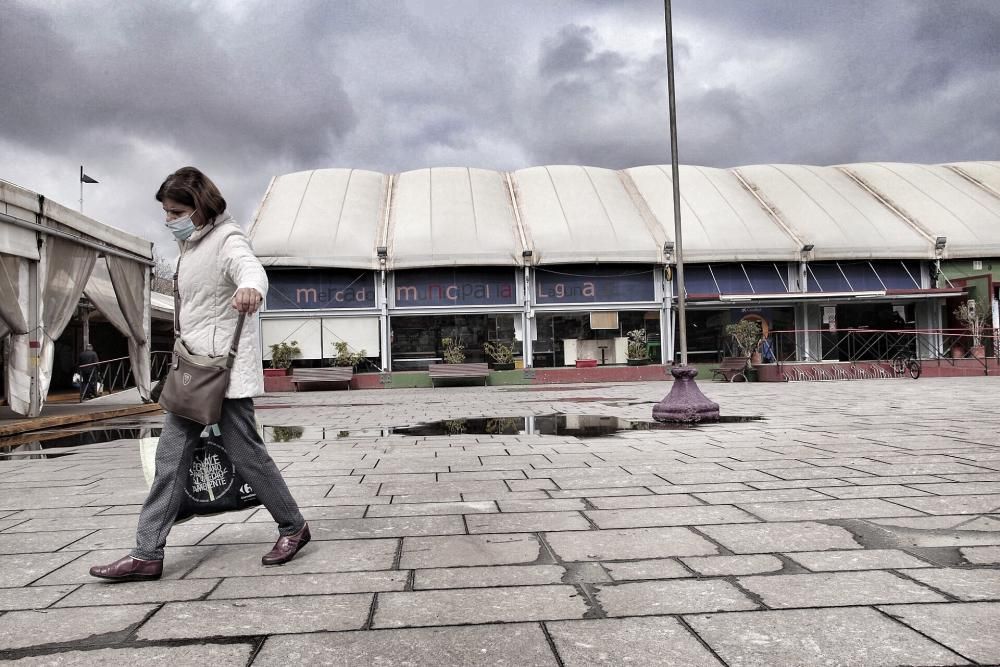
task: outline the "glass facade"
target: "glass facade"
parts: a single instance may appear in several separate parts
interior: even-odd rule
[[[786,263],[760,262],[746,262],[742,263],[685,264],[685,286],[688,296],[700,295],[771,294],[788,292],[788,269]]]
[[[533,344],[533,366],[546,367],[573,366],[577,359],[595,359],[599,365],[624,364],[626,360],[621,357],[621,346],[629,331],[644,329],[647,337],[647,350],[654,363],[659,363],[661,339],[659,310],[617,311],[617,326],[611,329],[597,328],[591,325],[607,326],[596,321],[604,317],[592,317],[590,312],[537,313],[535,318],[537,337]],[[608,315],[606,311],[599,315]]]
[[[847,292],[920,289],[920,262],[894,261],[868,261],[844,262],[811,262],[807,265],[808,277],[808,291],[813,292]]]
[[[714,362],[726,356],[737,356],[738,352],[731,338],[725,332],[726,326],[744,319],[752,319],[761,323],[762,332],[766,335],[769,341],[768,346],[776,360],[794,359],[795,353],[795,341],[794,334],[783,333],[795,329],[794,308],[789,307],[759,308],[695,309],[687,311],[688,339],[688,352],[692,361],[698,363]]]
[[[447,337],[456,340],[465,347],[466,362],[490,362],[483,350],[483,342],[496,341],[514,345],[515,354],[521,354],[521,342],[515,339],[515,321],[520,322],[521,313],[501,314],[488,313],[476,314],[442,314],[428,315],[394,315],[390,321],[390,342],[392,357],[392,371],[426,369],[430,364],[443,362],[443,350],[442,339]]]

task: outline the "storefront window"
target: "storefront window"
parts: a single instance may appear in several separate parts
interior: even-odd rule
[[[521,354],[522,348],[520,341],[515,341],[515,319],[522,317],[518,314],[456,314],[397,316],[391,317],[391,346],[393,370],[413,370],[426,369],[428,365],[443,362],[442,338],[449,337],[455,339],[465,347],[466,362],[489,362],[482,348],[485,341],[501,341],[514,346],[515,354]]]
[[[762,362],[793,360],[795,356],[795,333],[790,333],[794,328],[794,309],[789,307],[777,308],[740,308],[709,310],[696,309],[687,311],[687,330],[688,353],[694,363],[709,363],[717,361],[726,356],[737,356],[739,352],[731,338],[725,332],[726,326],[744,319],[750,319],[758,321],[768,342],[766,347],[762,346]]]
[[[650,358],[657,363],[660,358],[660,332],[659,311],[637,311],[617,311],[617,327],[610,329],[594,327],[607,326],[607,310],[592,318],[590,312],[576,313],[536,313],[537,337],[533,345],[533,364],[537,367],[573,366],[576,359],[591,358],[604,365],[626,363],[621,341],[626,338],[629,330],[646,329]]]
[[[822,338],[823,359],[828,360],[870,360],[891,359],[900,354],[909,355],[915,354],[915,339],[909,331],[915,328],[915,307],[914,303],[898,304],[879,302],[840,304],[835,306],[835,318],[825,323]]]

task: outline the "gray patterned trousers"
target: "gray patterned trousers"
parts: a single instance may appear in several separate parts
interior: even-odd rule
[[[173,525],[185,493],[184,489],[195,446],[204,426],[167,412],[163,429],[157,445],[154,481],[139,517],[136,540],[137,546],[130,554],[137,559],[154,560],[163,559],[167,536]],[[268,453],[256,429],[252,398],[225,399],[220,426],[223,447],[236,466],[239,473],[250,486],[278,524],[279,535],[289,535],[299,531],[305,522],[276,465]]]

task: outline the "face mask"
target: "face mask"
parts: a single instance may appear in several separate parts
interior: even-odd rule
[[[173,234],[178,241],[185,241],[192,235],[195,230],[195,225],[190,214],[166,223],[167,228],[170,229]]]

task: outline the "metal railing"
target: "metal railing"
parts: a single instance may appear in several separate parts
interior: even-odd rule
[[[135,387],[135,382],[132,372],[131,360],[127,356],[78,366],[78,371],[81,377],[80,396],[80,402],[94,398],[98,395],[116,393]],[[171,352],[167,351],[155,351],[150,354],[151,368],[151,378],[154,382],[165,373],[170,364]]]
[[[989,359],[997,359],[1000,348],[997,330],[987,330],[980,338],[981,350],[974,347],[972,338],[965,329],[891,329],[887,330],[865,329],[804,329],[798,330],[772,331],[770,337],[775,360],[779,365],[808,362],[887,362],[894,359],[910,357],[921,360],[935,360],[957,366],[960,359],[973,359],[987,372]],[[802,339],[809,337],[809,346],[802,345]]]

